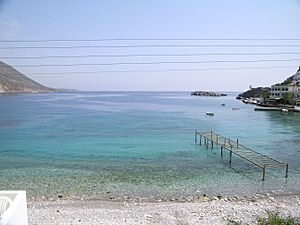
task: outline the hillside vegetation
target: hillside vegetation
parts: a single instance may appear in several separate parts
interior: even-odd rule
[[[258,87],[256,88],[251,88],[251,89],[240,94],[239,94],[237,98],[268,98],[270,94],[270,90],[272,90],[268,87]]]

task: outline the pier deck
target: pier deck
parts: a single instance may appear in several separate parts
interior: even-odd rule
[[[229,162],[231,165],[232,158],[232,154],[234,154],[241,158],[262,169],[263,175],[262,180],[266,180],[265,179],[266,168],[281,168],[285,169],[285,177],[288,178],[288,164],[285,164],[277,160],[253,150],[241,144],[240,144],[238,140],[232,140],[212,131],[207,132],[203,132],[195,131],[195,141],[197,144],[197,137],[200,137],[199,143],[202,144],[202,138],[207,149],[210,141],[210,144],[213,149],[214,144],[220,146],[221,156],[223,156],[223,149],[229,151]]]

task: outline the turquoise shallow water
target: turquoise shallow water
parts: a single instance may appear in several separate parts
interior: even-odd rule
[[[127,195],[151,198],[191,195],[198,193],[231,195],[238,194],[248,194],[273,190],[277,191],[300,192],[300,113],[282,114],[278,112],[255,112],[253,106],[244,104],[234,99],[234,94],[219,98],[191,96],[186,92],[89,92],[82,93],[31,94],[21,95],[0,96],[0,189],[26,189],[29,195],[39,195],[54,196],[60,193],[71,196],[105,198],[111,196]],[[213,130],[232,138],[238,138],[241,143],[289,164],[289,179],[284,179],[284,170],[268,171],[266,182],[261,182],[262,171],[234,156],[232,166],[228,166],[228,154],[222,160],[218,149],[208,150],[194,143],[194,129],[201,130]],[[208,111],[214,112],[215,116],[211,117],[204,115]],[[237,107],[241,110],[232,111],[231,107]],[[225,107],[220,104],[225,103]]]

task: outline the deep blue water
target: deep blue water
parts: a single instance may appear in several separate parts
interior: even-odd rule
[[[26,189],[30,195],[42,195],[53,196],[59,193],[72,196],[106,197],[112,195],[116,196],[127,195],[149,197],[156,197],[180,195],[193,195],[197,193],[220,194],[249,194],[268,190],[300,192],[300,113],[283,114],[279,112],[256,112],[253,105],[246,105],[235,99],[235,93],[225,97],[196,97],[184,92],[88,92],[86,93],[63,93],[14,95],[0,96],[0,189]],[[266,182],[261,182],[261,170],[234,156],[231,168],[228,163],[228,155],[221,159],[219,149],[209,150],[194,143],[194,129],[206,131],[213,130],[231,138],[238,138],[240,143],[289,164],[289,179],[284,179],[284,170],[267,170]],[[215,112],[215,117],[206,116],[206,111]],[[237,107],[241,109],[233,111],[231,107]]]

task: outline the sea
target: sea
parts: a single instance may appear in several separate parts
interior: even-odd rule
[[[26,190],[29,197],[54,197],[61,195],[69,198],[94,199],[116,199],[126,196],[148,200],[178,198],[183,196],[212,195],[233,196],[238,195],[247,196],[259,193],[271,192],[281,194],[300,193],[300,113],[288,112],[254,111],[255,106],[243,103],[235,98],[238,93],[230,93],[225,97],[190,96],[190,92],[75,92],[73,93],[51,93],[4,95],[0,96],[0,190]],[[235,155],[229,165],[229,154],[225,151],[222,158],[219,147],[209,148],[194,142],[194,130],[217,132],[257,151],[281,161],[289,165],[289,175],[286,179],[284,168],[274,169],[266,168],[266,180],[262,182],[262,170]],[[215,116],[207,116],[205,112],[213,112]]]

